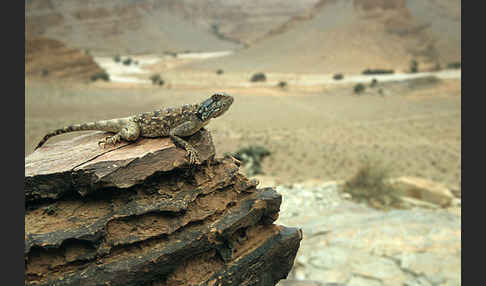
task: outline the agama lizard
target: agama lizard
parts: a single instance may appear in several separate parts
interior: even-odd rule
[[[129,141],[134,141],[140,137],[146,137],[150,138],[161,137],[170,137],[176,146],[185,149],[189,157],[190,164],[200,164],[198,151],[181,137],[191,136],[209,123],[212,118],[218,117],[225,113],[233,103],[233,97],[224,93],[216,93],[209,98],[198,104],[186,104],[176,108],[165,108],[128,117],[73,125],[48,133],[39,143],[36,148],[40,147],[50,138],[60,134],[77,131],[94,130],[105,131],[115,133],[113,136],[109,136],[99,141],[98,144],[104,146],[106,144],[114,145],[122,140]]]

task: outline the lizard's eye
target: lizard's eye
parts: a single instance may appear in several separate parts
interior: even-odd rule
[[[212,99],[215,101],[216,101],[222,98],[224,95],[223,93],[216,93],[212,95],[211,98]]]

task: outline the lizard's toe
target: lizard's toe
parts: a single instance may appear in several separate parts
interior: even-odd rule
[[[114,145],[118,143],[119,142],[121,142],[121,140],[120,136],[114,135],[116,136],[109,136],[102,140],[106,143],[104,144]]]
[[[104,138],[98,142],[98,145],[104,149],[106,146],[107,145],[113,145],[117,143],[118,139],[116,136],[109,136]]]
[[[200,160],[198,155],[197,153],[192,151],[189,151],[187,152],[189,156],[189,161],[191,165],[198,164],[200,164]]]
[[[98,146],[104,149],[106,144],[107,143],[105,139],[101,139],[103,140],[98,141]]]

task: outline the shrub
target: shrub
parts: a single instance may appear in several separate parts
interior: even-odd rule
[[[396,191],[384,181],[388,178],[389,171],[380,164],[367,161],[357,172],[356,174],[343,185],[342,191],[351,195],[352,199],[358,202],[366,202],[371,206],[378,209],[386,209],[391,206],[396,207],[401,207],[400,203],[401,201]]]
[[[418,63],[414,58],[412,61],[411,59],[410,66],[410,73],[417,73],[418,71]]]
[[[452,63],[448,63],[447,66],[448,69],[460,69],[461,67],[461,62],[450,62]]]
[[[344,76],[342,75],[344,74],[338,73],[340,74],[335,74],[333,77],[334,80],[342,80]]]
[[[432,86],[437,84],[441,82],[441,80],[435,76],[425,76],[427,77],[423,77],[406,80],[405,82],[410,89],[415,89],[419,88]]]
[[[159,74],[155,74],[150,77],[150,78],[152,82],[152,84],[157,85],[157,84],[161,86],[165,83],[163,79],[161,78]]]
[[[132,59],[130,58],[128,58],[124,60],[123,63],[125,65],[130,65],[132,63]]]
[[[365,85],[361,83],[359,83],[355,85],[353,91],[354,89],[354,93],[359,94],[365,91]]]
[[[49,73],[47,69],[42,69],[41,72],[40,71],[42,77],[44,77],[48,76]]]
[[[119,62],[121,61],[121,56],[119,55],[115,55],[113,58],[114,61],[118,63]]]
[[[257,73],[253,75],[250,80],[252,82],[261,82],[266,81],[266,77],[264,73]]]
[[[261,164],[264,158],[271,154],[269,150],[262,146],[258,145],[252,145],[248,147],[241,148],[235,153],[233,155],[236,159],[240,160],[244,164],[244,168],[248,176],[253,176],[259,174],[264,174]]]
[[[165,51],[164,54],[171,56],[175,58],[177,57],[177,53],[175,52]]]
[[[370,88],[371,86],[372,88],[376,86],[378,84],[378,80],[375,78],[373,78],[370,84]]]
[[[377,69],[367,69],[363,71],[362,74],[367,75],[385,74],[393,74],[394,72],[393,70]]]
[[[94,74],[90,77],[91,81],[96,81],[100,79],[106,81],[110,81],[110,79],[109,75],[105,72],[100,72],[95,74]]]
[[[287,82],[283,81],[280,81],[278,84],[278,85],[280,88],[284,88],[287,87]]]
[[[216,74],[220,75],[224,73],[225,72],[221,69],[218,69],[216,72]]]

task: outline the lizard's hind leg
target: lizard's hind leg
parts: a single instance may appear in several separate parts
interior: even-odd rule
[[[139,137],[140,133],[140,129],[138,125],[134,122],[130,122],[125,125],[125,126],[121,128],[120,132],[119,132],[112,136],[109,136],[103,139],[98,142],[98,145],[103,145],[103,147],[107,144],[114,145],[119,142],[121,142],[122,139],[126,141],[134,141]]]

